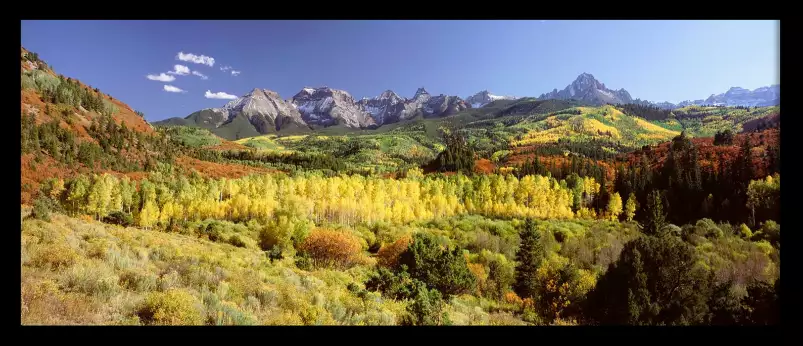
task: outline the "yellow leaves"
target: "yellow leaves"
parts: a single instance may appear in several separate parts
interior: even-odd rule
[[[637,125],[646,131],[648,131],[649,135],[656,136],[662,136],[658,138],[670,138],[681,134],[677,131],[669,130],[644,120],[637,117],[632,118],[636,123]]]
[[[620,196],[618,192],[615,192],[611,197],[608,204],[607,209],[608,214],[611,221],[617,221],[618,217],[622,212],[622,201]]]
[[[601,186],[598,182],[597,183],[593,177],[587,177],[583,178],[583,191],[587,194],[591,195],[595,195],[600,192],[599,191]]]
[[[597,135],[601,133],[605,134],[610,133],[610,137],[617,139],[621,137],[617,128],[603,124],[603,123],[595,119],[584,119],[583,126],[583,132],[590,135]]]
[[[139,218],[139,225],[144,228],[148,228],[152,226],[156,223],[159,216],[159,210],[153,201],[147,201],[143,207],[140,213]]]
[[[479,296],[481,293],[481,288],[484,287],[488,278],[488,274],[485,270],[485,266],[480,263],[468,263],[468,268],[472,275],[476,278],[477,284],[476,288],[477,292],[476,292]]]
[[[51,190],[50,193],[51,197],[55,199],[58,198],[65,189],[64,183],[63,179],[59,178],[59,179],[54,180],[51,186]]]
[[[581,207],[577,212],[575,216],[580,219],[587,219],[591,220],[596,219],[597,216],[595,210],[584,207]]]

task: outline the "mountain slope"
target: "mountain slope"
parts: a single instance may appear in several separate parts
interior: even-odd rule
[[[483,107],[488,104],[497,100],[513,100],[517,98],[510,96],[502,96],[491,94],[488,90],[484,90],[465,99],[466,103],[470,104],[472,108],[479,108]]]
[[[119,124],[125,123],[128,128],[138,132],[153,133],[153,127],[149,124],[129,106],[118,100],[76,80],[56,73],[35,53],[21,47],[21,72],[22,78],[21,105],[22,113],[37,114],[37,122],[46,122],[53,119],[58,119],[65,121],[63,125],[71,126],[80,136],[86,133],[78,128],[67,123],[67,119],[75,123],[80,123],[88,126],[91,120],[102,115],[97,111],[89,108],[93,108],[86,102],[95,97],[101,104],[96,108],[108,108],[112,119]],[[50,107],[51,112],[47,112],[49,104],[55,106],[56,96],[59,92],[63,94],[58,103],[64,106],[54,107]],[[55,114],[56,107],[60,110],[62,114]],[[67,93],[77,94],[67,96]]]
[[[622,103],[630,103],[634,101],[626,89],[613,90],[606,88],[604,84],[595,79],[592,74],[583,73],[578,76],[576,80],[560,91],[556,89],[548,93],[542,94],[538,99],[576,99],[594,105],[598,105]]]
[[[342,125],[353,128],[364,128],[375,127],[377,124],[373,117],[367,112],[359,107],[351,95],[347,92],[343,90],[334,89],[327,87],[321,87],[317,88],[304,88],[292,98],[291,102],[301,115],[304,122],[309,125],[325,127],[335,125]]]
[[[293,104],[284,100],[274,91],[255,88],[249,93],[229,102],[221,108],[210,108],[195,112],[184,118],[172,118],[153,123],[162,126],[196,126],[208,129],[220,136],[227,139],[235,139],[254,136],[282,131],[287,132],[293,132],[304,131],[309,129],[301,114]]]
[[[732,87],[727,92],[720,94],[711,94],[707,99],[689,100],[683,101],[676,104],[668,102],[662,102],[656,103],[647,101],[635,100],[637,104],[653,105],[662,109],[670,109],[681,108],[689,106],[721,106],[734,107],[738,106],[745,107],[755,107],[776,106],[780,104],[780,85],[776,84],[771,86],[761,87],[751,91],[740,87]]]
[[[378,96],[370,99],[365,98],[357,102],[359,106],[370,114],[378,125],[396,122],[409,119],[415,116],[418,109],[418,105],[400,96],[391,90],[387,90]]]
[[[716,95],[712,95],[705,100],[705,104],[712,105],[737,106],[747,106],[751,107],[760,106],[768,106],[780,104],[780,85],[773,85],[771,86],[758,88],[752,91],[738,87],[733,87],[723,94]]]

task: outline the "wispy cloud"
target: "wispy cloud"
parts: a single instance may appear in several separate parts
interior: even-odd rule
[[[203,55],[196,55],[191,53],[187,53],[179,52],[176,57],[176,59],[183,61],[191,62],[199,64],[203,64],[207,65],[211,67],[214,66],[215,59],[211,57]]]
[[[187,75],[190,73],[190,69],[186,66],[182,65],[174,65],[174,71],[169,71],[168,74],[181,75]]]
[[[149,80],[159,81],[164,82],[171,82],[175,80],[175,77],[168,75],[164,73],[160,73],[159,75],[154,75],[150,74],[146,76]]]
[[[198,71],[192,71],[192,74],[198,76],[203,80],[207,80],[208,78],[207,76]]]
[[[237,96],[225,93],[226,92],[219,92],[213,93],[209,90],[207,90],[205,94],[206,99],[207,98],[214,99],[235,99],[238,97]]]
[[[231,69],[231,74],[232,76],[236,76],[240,74],[241,72],[242,71],[232,70]]]
[[[163,89],[168,92],[175,93],[186,93],[186,91],[174,86],[170,85],[164,85]]]
[[[233,68],[230,66],[222,66],[221,65],[220,70],[225,72],[226,71],[230,70]]]

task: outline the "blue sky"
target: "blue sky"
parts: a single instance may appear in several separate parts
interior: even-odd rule
[[[526,21],[22,21],[22,46],[36,52],[59,72],[105,91],[145,114],[149,122],[188,114],[203,108],[223,106],[228,100],[205,98],[206,90],[240,96],[256,87],[274,90],[287,100],[306,86],[327,86],[348,91],[356,98],[373,97],[388,89],[410,98],[418,87],[424,87],[431,93],[465,97],[485,89],[501,95],[536,96],[555,88],[562,89],[583,72],[589,72],[611,89],[626,88],[634,98],[677,102],[688,99],[701,99],[735,86],[751,89],[780,83],[779,21],[540,21]],[[178,52],[214,58],[214,65],[178,60]],[[178,63],[192,71],[186,75],[168,74]],[[163,73],[173,81],[165,82],[145,78]],[[165,84],[186,92],[165,92]],[[230,65],[239,75],[220,69]],[[206,80],[190,73],[195,72],[208,76]]]

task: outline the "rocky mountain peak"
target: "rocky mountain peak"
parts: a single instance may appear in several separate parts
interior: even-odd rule
[[[506,99],[508,100],[515,99],[515,97],[509,96],[503,96],[495,95],[490,92],[486,89],[466,98],[465,102],[471,105],[472,108],[479,108],[484,106],[494,101],[502,99]]]
[[[293,97],[292,103],[301,114],[302,118],[306,123],[311,125],[326,126],[341,124],[348,127],[359,128],[371,127],[376,125],[375,120],[361,107],[358,104],[349,93],[343,90],[333,89],[323,85],[322,87],[314,88],[305,87]]]
[[[378,99],[386,100],[385,99],[400,101],[403,100],[400,96],[393,91],[391,90],[387,90],[383,92],[383,93],[379,95]]]
[[[602,105],[608,103],[629,103],[633,101],[631,96],[625,89],[613,90],[607,88],[604,84],[599,81],[590,73],[583,72],[569,85],[564,89],[560,91],[556,89],[549,93],[543,94],[538,98],[543,99],[574,99],[597,105]]]

